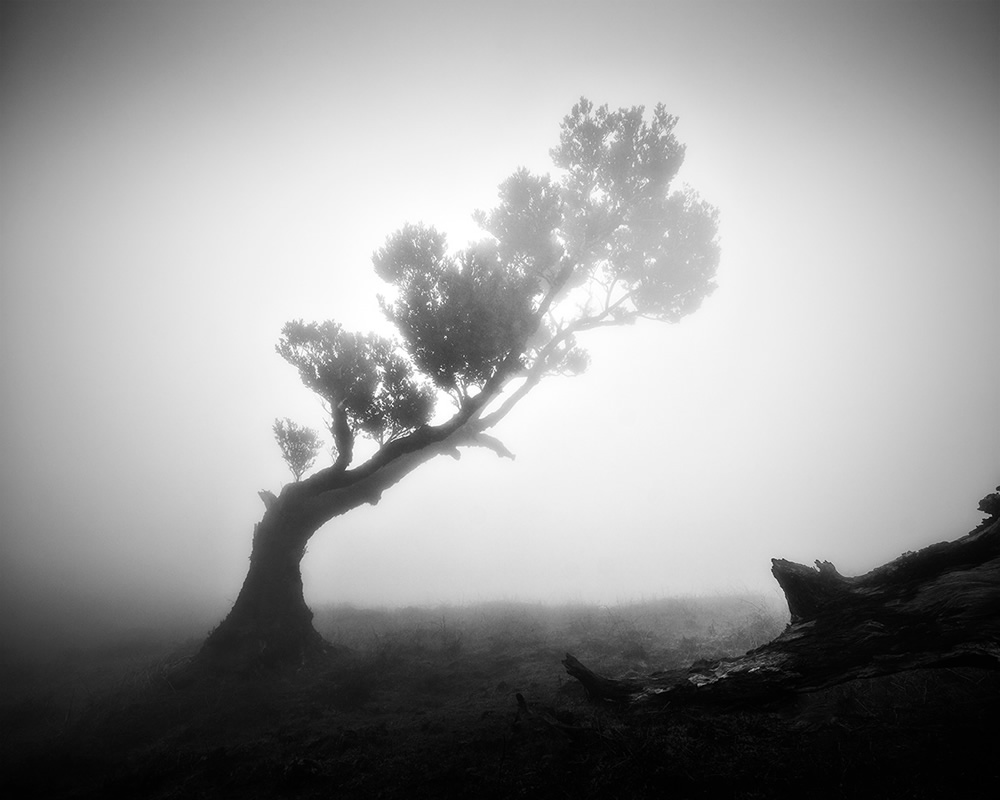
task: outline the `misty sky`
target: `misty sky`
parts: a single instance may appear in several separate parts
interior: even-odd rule
[[[0,4],[0,518],[3,600],[13,612],[43,593],[80,615],[116,613],[129,620],[198,606],[225,612],[244,578],[252,528],[264,510],[256,493],[290,479],[270,432],[275,416],[323,428],[321,405],[272,349],[285,320],[334,318],[351,328],[383,330],[369,257],[405,221],[435,224],[458,247],[476,234],[470,213],[493,205],[497,184],[520,165],[546,172],[560,121],[581,94],[601,105],[666,105],[689,152],[681,177],[722,210],[720,287],[699,312],[674,326],[650,323],[586,339],[593,363],[586,376],[545,383],[494,431],[518,457],[513,463],[479,451],[430,463],[371,506],[334,521],[313,538],[303,566],[308,601],[392,605],[510,598],[610,602],[692,592],[771,591],[770,557],[832,560],[845,575],[863,572],[909,550],[963,534],[980,520],[975,504],[1000,481],[1000,44],[1000,6],[992,2],[747,2],[362,3],[6,3]]]

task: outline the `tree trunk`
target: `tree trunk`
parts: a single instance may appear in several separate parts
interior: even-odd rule
[[[243,668],[301,662],[310,656],[322,652],[327,646],[311,623],[313,616],[304,599],[300,565],[308,540],[319,526],[296,511],[295,504],[266,493],[260,493],[267,506],[264,518],[255,526],[248,573],[233,608],[208,637],[198,658],[202,662],[216,667]]]
[[[313,614],[304,601],[300,564],[309,538],[325,523],[364,504],[377,505],[383,493],[423,463],[443,453],[458,458],[458,445],[485,447],[506,456],[511,455],[493,438],[470,426],[449,428],[445,435],[431,429],[408,450],[395,443],[397,451],[377,464],[354,471],[328,469],[303,481],[286,485],[278,497],[267,491],[259,493],[267,509],[261,521],[255,526],[248,574],[231,612],[208,636],[192,666],[213,671],[245,670],[284,664],[298,664],[331,648],[312,626]]]
[[[568,673],[582,682],[590,696],[647,708],[673,704],[739,704],[776,699],[794,693],[815,691],[854,679],[879,676],[918,668],[964,666],[1000,669],[1000,515],[1000,495],[990,495],[979,506],[992,515],[971,533],[953,542],[943,542],[904,556],[855,579],[841,576],[830,562],[816,562],[815,568],[775,559],[771,570],[788,600],[791,622],[777,639],[740,657],[696,662],[687,669],[656,673],[643,680],[616,680],[597,675],[568,653],[563,663]]]

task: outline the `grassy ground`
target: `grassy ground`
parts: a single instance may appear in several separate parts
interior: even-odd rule
[[[698,658],[741,653],[773,637],[785,624],[776,610],[748,597],[668,600],[607,608],[499,604],[397,611],[332,608],[317,612],[316,627],[340,648],[329,661],[297,672],[201,685],[176,685],[175,668],[197,648],[196,639],[180,647],[146,639],[34,663],[11,657],[3,664],[0,716],[3,744],[0,790],[6,797],[262,798],[377,797],[622,797],[878,797],[992,797],[1000,771],[996,755],[1000,678],[971,670],[920,672],[846,685],[779,707],[724,714],[677,710],[654,717],[639,717],[591,703],[558,663],[567,650],[598,671],[613,675],[686,665]],[[528,713],[518,707],[517,693],[527,701]]]

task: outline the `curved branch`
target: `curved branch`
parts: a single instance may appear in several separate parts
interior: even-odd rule
[[[316,527],[361,505],[375,505],[381,500],[382,494],[419,466],[439,455],[456,456],[458,447],[469,446],[487,448],[501,456],[513,459],[514,455],[496,438],[482,433],[476,426],[470,424],[463,428],[459,427],[444,437],[436,440],[429,440],[421,446],[385,461],[381,465],[372,467],[375,457],[365,464],[366,471],[354,470],[342,474],[342,483],[327,490],[314,492],[312,497],[304,498],[302,509],[303,518]],[[292,491],[302,484],[291,484],[285,488]]]
[[[514,460],[515,456],[499,439],[481,432],[475,432],[469,436],[468,440],[461,443],[462,445],[476,447],[482,447],[490,450],[497,454],[498,457]]]

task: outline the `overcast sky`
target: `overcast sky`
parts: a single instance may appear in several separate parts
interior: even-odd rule
[[[308,601],[390,605],[512,598],[612,602],[694,592],[771,591],[770,558],[833,561],[844,574],[862,573],[908,550],[961,535],[979,522],[976,503],[1000,481],[1000,6],[993,2],[746,2],[3,3],[0,48],[0,518],[5,602],[16,609],[41,592],[83,613],[108,613],[107,598],[129,620],[164,609],[227,609],[244,578],[253,524],[264,511],[256,492],[289,480],[269,427],[281,415],[321,429],[322,408],[272,348],[285,320],[334,318],[357,330],[380,327],[370,255],[405,221],[435,224],[457,246],[476,235],[470,212],[493,205],[497,184],[520,165],[546,172],[561,119],[581,95],[613,107],[665,103],[689,154],[681,177],[722,210],[719,290],[696,313],[675,326],[650,323],[586,340],[594,361],[586,376],[545,383],[494,431],[518,457],[513,462],[478,452],[430,463],[371,506],[336,520],[314,536],[303,566]]]

